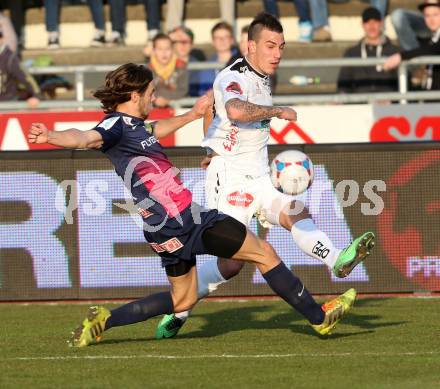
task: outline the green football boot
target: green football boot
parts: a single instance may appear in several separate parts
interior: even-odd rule
[[[177,317],[174,314],[164,315],[164,316],[158,325],[155,335],[156,339],[171,338],[177,335],[180,329],[184,325],[185,321]]]
[[[334,329],[336,325],[346,313],[350,310],[353,305],[356,298],[356,293],[355,289],[351,288],[341,295],[334,299],[327,302],[322,305],[322,308],[325,313],[325,318],[323,323],[318,325],[312,325],[313,329],[321,335],[330,335],[332,330]]]
[[[95,341],[97,342],[101,340],[101,336],[105,328],[105,324],[107,320],[111,315],[109,310],[101,306],[93,306],[89,308],[87,316],[80,325],[71,333],[71,338],[67,341],[70,347],[84,347]]]
[[[336,263],[333,268],[333,272],[336,277],[343,278],[347,277],[356,266],[361,262],[365,260],[370,253],[375,243],[375,236],[373,232],[367,232],[362,235],[354,240],[348,247],[342,250],[337,259]]]

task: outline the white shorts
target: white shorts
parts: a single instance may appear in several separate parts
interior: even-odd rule
[[[208,208],[213,208],[233,217],[248,226],[253,216],[257,216],[261,224],[266,228],[275,225],[279,225],[279,215],[282,209],[295,198],[281,193],[273,187],[269,174],[258,177],[252,177],[236,173],[231,167],[227,166],[224,159],[220,156],[213,157],[207,170],[205,188],[205,192]]]

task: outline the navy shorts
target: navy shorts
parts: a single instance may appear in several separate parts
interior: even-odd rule
[[[156,231],[152,231],[144,226],[144,235],[146,240],[162,259],[162,266],[166,266],[176,264],[182,261],[194,261],[197,254],[198,255],[206,254],[207,252],[202,240],[203,232],[207,229],[213,227],[216,222],[223,220],[228,217],[214,209],[210,210],[202,207],[196,203],[193,203],[180,213],[180,221],[178,217],[172,218],[166,221],[163,226]]]

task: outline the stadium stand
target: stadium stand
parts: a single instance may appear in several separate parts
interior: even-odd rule
[[[127,0],[127,33],[126,46],[114,48],[90,48],[89,45],[93,35],[94,29],[90,13],[86,4],[78,4],[81,0],[72,0],[76,5],[63,5],[61,12],[61,49],[46,51],[47,36],[44,26],[44,8],[29,8],[26,13],[26,48],[23,53],[23,60],[30,60],[49,54],[53,65],[116,64],[120,64],[129,61],[140,63],[145,61],[142,52],[147,37],[144,8],[139,0]],[[330,24],[334,41],[327,43],[298,43],[297,15],[292,1],[279,1],[279,8],[287,42],[288,42],[283,59],[341,58],[346,49],[362,36],[360,21],[360,14],[369,4],[358,0],[353,0],[348,3],[338,4],[329,3]],[[335,93],[338,68],[331,68],[324,71],[315,69],[281,69],[278,74],[277,94],[304,93]],[[196,47],[203,49],[208,57],[214,52],[210,42],[210,29],[219,19],[220,13],[217,0],[187,0],[185,8],[185,24],[194,30]],[[262,1],[258,0],[237,1],[237,31],[251,20],[254,15],[263,9]],[[289,79],[297,73],[320,80],[320,82],[306,87],[289,84]],[[388,13],[397,8],[405,8],[415,10],[418,2],[410,0],[390,0]],[[386,33],[391,39],[397,40],[388,15],[386,19]],[[162,18],[166,15],[166,1],[162,8]],[[109,9],[106,5],[106,20],[108,20]]]

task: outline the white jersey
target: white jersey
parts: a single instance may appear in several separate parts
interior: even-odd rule
[[[255,104],[268,106],[272,106],[272,97],[269,77],[257,72],[248,62],[245,58],[240,58],[231,65],[223,70],[217,75],[213,87],[215,103],[215,116],[201,145],[211,149],[224,158],[225,162],[232,167],[236,172],[251,176],[258,177],[268,173],[269,169],[267,146],[269,140],[270,120],[262,120],[251,122],[237,122],[229,120],[226,112],[225,105],[230,99],[238,99]]]

